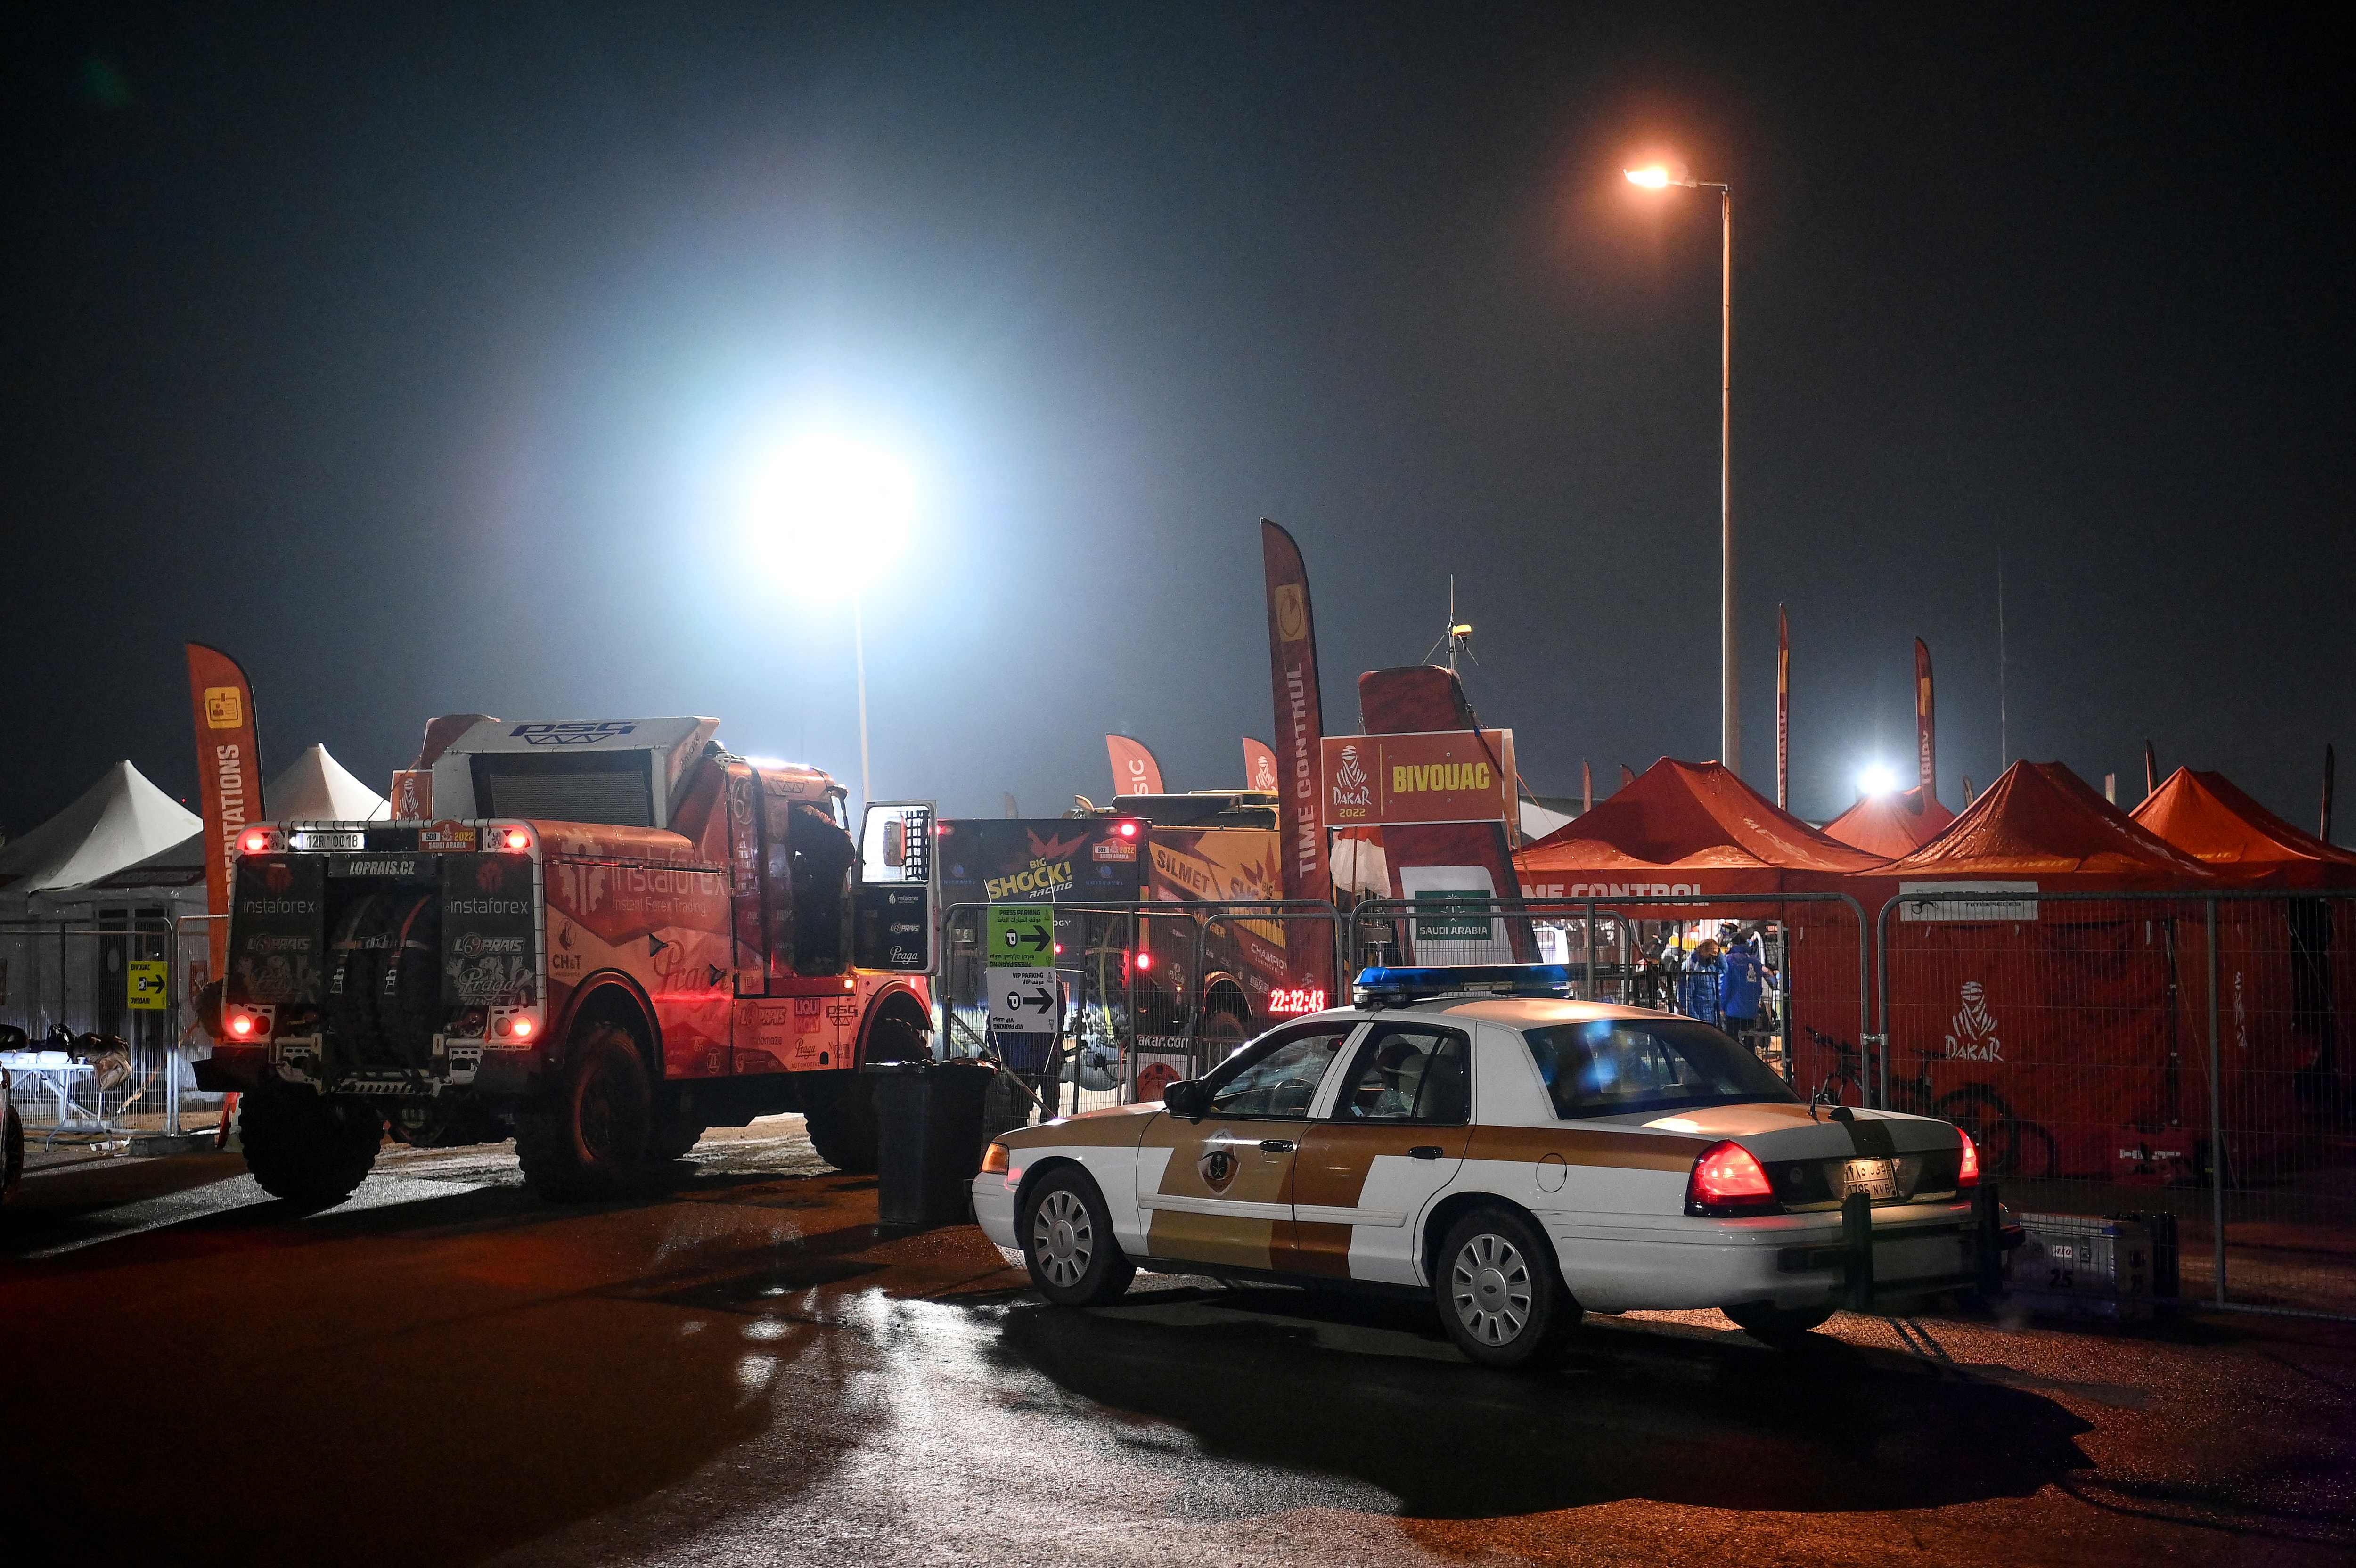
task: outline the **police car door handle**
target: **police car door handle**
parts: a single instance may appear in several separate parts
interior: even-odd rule
[[[1440,1146],[1419,1146],[1409,1148],[1407,1152],[1409,1157],[1420,1160],[1436,1160],[1441,1157],[1443,1151]]]
[[[1260,1142],[1259,1147],[1264,1152],[1278,1154],[1290,1153],[1295,1151],[1296,1146],[1294,1140],[1283,1139],[1265,1139]]]

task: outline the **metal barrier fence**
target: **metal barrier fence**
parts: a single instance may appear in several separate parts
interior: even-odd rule
[[[1683,1012],[1724,1023],[1793,1083],[1812,1088],[1843,1043],[1859,1061],[1860,1083],[1871,1083],[1870,1063],[1863,1061],[1856,1042],[1867,1038],[1869,924],[1859,901],[1839,892],[1707,896],[1663,891],[1590,899],[1459,897],[1366,901],[1348,915],[1350,969],[1377,963],[1444,964],[1494,962],[1511,957],[1508,922],[1526,921],[1540,936],[1550,928],[1562,933],[1560,949],[1576,997]],[[1701,997],[1715,993],[1715,976],[1682,965],[1696,926],[1712,934],[1728,923],[1762,934],[1774,963],[1766,1004],[1752,1024],[1727,1019]]]
[[[990,1025],[987,987],[991,976],[983,943],[988,903],[958,903],[943,912],[939,996],[941,1048],[948,1054],[985,1054],[1001,1061],[1031,1090],[1044,1116],[1158,1098],[1168,1083],[1198,1075],[1210,1063],[1282,1018],[1328,1006],[1327,991],[1289,985],[1288,942],[1306,925],[1334,972],[1339,916],[1331,904],[1309,901],[1237,901],[1051,902],[1060,1020],[1053,1030],[1012,1030]]]
[[[180,1133],[183,1109],[219,1101],[195,1090],[190,1054],[209,1049],[196,1025],[192,979],[209,965],[209,916],[182,916],[148,908],[99,909],[73,918],[0,922],[0,1023],[25,1032],[25,1048],[5,1056],[12,1078],[11,1099],[30,1133],[111,1136],[142,1132]],[[163,964],[160,989],[147,987],[140,997],[156,1006],[134,1006],[132,991],[134,964]]]
[[[2178,1217],[2183,1292],[2220,1308],[2356,1317],[2356,897],[2320,895],[2071,893],[2000,891],[1903,893],[1879,912],[1876,945],[1889,1106],[1951,1118],[1971,1129],[2014,1209],[2096,1215],[2166,1211]]]

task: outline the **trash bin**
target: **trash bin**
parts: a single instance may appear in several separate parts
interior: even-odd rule
[[[880,1136],[878,1174],[879,1221],[886,1229],[911,1230],[959,1221],[969,1213],[970,1182],[979,1171],[983,1147],[983,1105],[997,1070],[990,1061],[962,1059],[876,1063],[861,1070],[873,1081]]]

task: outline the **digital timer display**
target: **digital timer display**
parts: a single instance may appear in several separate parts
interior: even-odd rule
[[[1322,987],[1274,988],[1268,994],[1267,1009],[1273,1016],[1290,1016],[1319,1012],[1328,1007],[1327,991]]]

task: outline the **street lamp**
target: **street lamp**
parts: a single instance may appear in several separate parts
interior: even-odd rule
[[[1625,169],[1625,178],[1639,187],[1658,191],[1671,187],[1717,189],[1721,197],[1722,262],[1721,305],[1721,761],[1730,771],[1740,772],[1738,685],[1738,644],[1735,615],[1734,540],[1730,500],[1731,196],[1729,184],[1693,180],[1682,164],[1655,164]]]
[[[860,745],[861,799],[872,800],[869,729],[863,645],[863,596],[905,549],[915,509],[916,486],[907,468],[887,451],[834,432],[814,432],[795,437],[775,449],[753,469],[746,505],[751,544],[768,560],[774,578],[789,592],[814,602],[850,599],[853,610]]]

